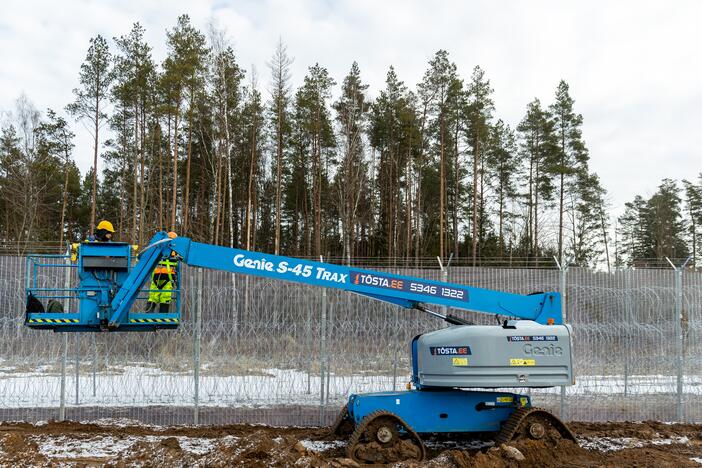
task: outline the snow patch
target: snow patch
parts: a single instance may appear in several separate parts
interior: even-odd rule
[[[494,446],[494,441],[474,440],[451,441],[449,440],[438,440],[430,439],[425,441],[424,442],[425,446],[430,449],[443,451],[456,449],[459,450],[482,450],[482,449]]]
[[[66,436],[45,436],[30,436],[31,440],[37,443],[40,453],[49,458],[70,459],[82,459],[87,458],[108,459],[127,452],[136,442],[158,443],[168,437],[164,436],[155,436],[151,435],[141,436],[131,436],[122,438],[110,436],[97,436],[82,438],[73,438]],[[219,442],[230,443],[237,439],[233,436],[227,436],[218,439],[204,438],[196,438],[184,436],[175,436],[182,450],[198,456],[211,452]]]
[[[689,459],[699,464],[702,464],[702,457],[693,457]]]
[[[131,448],[138,440],[131,437],[122,439],[109,436],[98,436],[81,439],[76,439],[63,436],[48,437],[40,436],[31,436],[30,440],[37,443],[41,454],[49,458],[60,458],[64,459],[79,458],[111,458]]]
[[[345,446],[347,442],[343,441],[318,441],[304,440],[300,440],[300,443],[308,450],[316,452],[322,452],[333,449]]]
[[[178,441],[182,450],[198,456],[206,454],[212,451],[216,446],[218,441],[217,439],[199,438],[192,438],[180,436],[176,438]]]
[[[124,418],[100,418],[102,419],[80,421],[81,424],[89,424],[101,426],[110,426],[119,428],[132,427],[138,427],[147,428],[153,430],[163,431],[167,429],[163,426],[148,424],[134,419]],[[39,426],[39,423],[34,424]]]
[[[639,448],[651,445],[660,445],[683,444],[689,443],[689,439],[684,436],[649,440],[644,440],[636,438],[624,437],[617,438],[613,437],[594,437],[582,438],[578,440],[581,447],[590,450],[597,450],[603,452],[615,451],[632,448]]]

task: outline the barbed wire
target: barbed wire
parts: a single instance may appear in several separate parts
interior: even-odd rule
[[[194,270],[184,266],[182,324],[178,330],[152,333],[58,334],[23,327],[25,258],[2,256],[0,266],[0,418],[38,420],[58,417],[63,349],[67,352],[66,385],[67,417],[80,420],[127,416],[147,423],[174,424],[193,423],[195,378],[194,341],[199,334],[201,345],[198,407],[200,423],[257,422],[272,424],[318,424],[331,418],[350,393],[403,389],[410,377],[409,342],[417,335],[446,325],[430,317],[341,291],[327,290],[325,315],[319,288],[204,269],[202,330],[195,328],[194,313],[197,295]],[[559,389],[530,389],[534,402],[564,413],[568,420],[675,420],[677,358],[674,271],[669,269],[616,270],[611,273],[572,267],[566,273],[553,269],[451,267],[445,278],[438,269],[380,268],[384,271],[525,294],[535,291],[559,291],[562,274],[566,274],[566,316],[574,331],[574,365],[576,384],[566,389],[563,401]],[[702,409],[697,403],[702,393],[702,273],[687,270],[683,277],[683,408],[686,420],[702,421]],[[449,311],[480,324],[495,324],[494,317],[462,311]],[[64,280],[44,271],[37,277],[41,287],[61,287]]]

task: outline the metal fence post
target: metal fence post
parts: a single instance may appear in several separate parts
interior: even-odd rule
[[[682,288],[682,282],[683,270],[692,257],[688,257],[684,263],[680,267],[676,267],[670,259],[665,257],[669,264],[673,267],[675,275],[675,300],[674,323],[674,328],[676,347],[676,372],[677,376],[676,383],[676,420],[682,423],[684,418],[683,409],[683,353],[684,349],[682,323],[682,305],[683,301]]]
[[[309,301],[307,305],[306,311],[305,332],[306,347],[308,355],[307,358],[307,394],[311,394],[311,384],[312,362],[313,358],[312,345],[312,328],[311,319],[312,312],[310,303],[313,301]]]
[[[624,290],[624,295],[627,329],[625,337],[625,352],[624,375],[624,397],[628,396],[628,379],[630,371],[629,367],[631,358],[631,345],[633,320],[631,297],[631,277],[632,271],[628,268],[624,273],[626,278]]]
[[[68,334],[63,332],[61,349],[62,355],[60,369],[61,370],[60,383],[59,421],[65,420],[66,394],[66,372],[68,348]],[[67,245],[66,255],[65,264],[66,262],[64,281],[64,288],[69,289],[71,282],[71,262],[70,257],[71,253],[70,249],[70,245]],[[63,306],[65,311],[70,311],[70,299],[65,297]]]
[[[562,315],[563,323],[567,323],[568,317],[567,296],[567,292],[566,288],[567,284],[567,272],[570,266],[568,261],[565,261],[563,265],[561,265],[556,257],[553,257],[560,273],[560,284],[559,288],[561,296]],[[567,408],[566,403],[566,386],[560,386],[560,415],[561,419],[566,420],[567,416],[566,412]]]
[[[96,394],[96,383],[97,361],[97,346],[95,333],[91,334],[92,343],[93,359],[92,357],[93,362],[92,369],[92,394],[95,398]]]
[[[325,405],[328,405],[330,396],[331,362],[331,353],[327,350],[326,380],[326,390]],[[334,318],[334,305],[333,303],[328,307],[327,342],[332,343],[332,338]]]
[[[393,386],[392,390],[397,392],[397,373],[398,369],[399,337],[399,317],[401,308],[397,307],[393,310],[395,316],[394,327],[394,340],[393,371]]]
[[[203,268],[198,268],[197,274],[196,297],[197,303],[195,309],[194,338],[194,423],[195,425],[199,424],[199,386],[201,358],[201,331],[202,311],[203,305],[202,301],[203,277]]]
[[[677,387],[676,414],[677,422],[683,422],[683,410],[682,406],[683,386],[683,344],[682,321],[682,282],[683,268],[678,268],[676,272],[675,292],[676,296],[675,305],[676,305],[675,320],[676,348]]]
[[[75,405],[79,405],[79,389],[80,367],[80,354],[79,350],[80,344],[79,340],[80,336],[80,332],[77,332],[75,338],[74,344],[75,348]]]
[[[683,352],[684,350],[682,322],[682,307],[683,303],[682,286],[682,282],[683,270],[691,259],[689,256],[680,267],[676,267],[670,259],[666,257],[666,259],[673,268],[675,273],[675,300],[674,323],[674,329],[676,345],[676,364],[677,382],[676,389],[676,420],[682,423],[684,418],[683,409]]]
[[[327,288],[321,288],[322,296],[321,312],[320,343],[320,407],[319,422],[320,426],[324,426],[325,400],[324,402],[325,392],[325,381],[326,363],[327,355],[326,357],[327,320]],[[320,255],[320,262],[323,262],[323,257]]]
[[[60,369],[61,373],[60,382],[60,391],[59,414],[59,420],[62,421],[66,419],[66,370],[67,366],[68,344],[68,334],[63,332],[62,341],[62,355]]]
[[[448,260],[446,266],[444,266],[440,257],[438,256],[436,257],[440,268],[443,282],[448,282],[448,269],[450,265],[453,255],[453,253],[451,253]],[[444,315],[448,315],[448,306],[441,306]],[[443,325],[446,327],[450,326],[447,322]]]

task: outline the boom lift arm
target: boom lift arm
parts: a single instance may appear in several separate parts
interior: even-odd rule
[[[113,315],[110,325],[118,325],[125,317],[132,305],[140,288],[160,259],[168,257],[171,251],[175,251],[185,263],[191,266],[226,271],[348,291],[407,308],[416,309],[436,315],[453,324],[465,324],[462,319],[450,315],[444,316],[426,309],[420,304],[431,304],[490,314],[496,314],[531,320],[543,324],[562,324],[560,294],[553,292],[521,295],[462,285],[420,279],[344,266],[230,248],[195,242],[186,237],[169,238],[165,232],[160,232],[153,237],[150,244],[143,252],[140,260],[112,302]]]

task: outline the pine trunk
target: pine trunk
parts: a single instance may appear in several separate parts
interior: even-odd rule
[[[250,162],[248,182],[247,193],[246,224],[246,242],[245,240],[246,250],[250,250],[251,246],[253,223],[253,216],[252,211],[254,202],[253,183],[255,175],[256,159],[256,118],[254,117],[252,125]]]
[[[60,232],[59,249],[59,253],[63,253],[64,232],[65,214],[67,205],[68,195],[68,173],[69,165],[68,167],[69,156],[68,149],[65,152],[65,161],[64,170],[65,174],[64,179],[63,196],[61,212],[60,223]]]
[[[281,200],[282,168],[282,161],[283,151],[282,144],[283,140],[282,131],[282,117],[283,117],[281,97],[278,95],[277,110],[277,143],[276,166],[276,190],[275,209],[276,213],[275,222],[275,228],[274,251],[275,255],[280,255],[281,233]]]
[[[91,207],[90,230],[91,235],[93,235],[95,231],[96,207],[97,185],[97,173],[98,171],[97,166],[98,160],[99,128],[99,96],[95,103],[95,110],[94,121],[95,125],[94,132],[94,156],[92,188]],[[95,88],[99,89],[99,86]]]
[[[439,209],[440,213],[439,236],[439,256],[442,262],[445,257],[444,232],[445,216],[445,160],[444,137],[444,113],[442,109],[440,117],[440,195],[439,193],[440,201],[440,207]]]
[[[405,257],[406,265],[408,267],[411,256],[411,246],[412,218],[411,213],[412,209],[411,188],[412,188],[410,160],[411,150],[408,150],[408,161],[405,168],[405,228]]]
[[[178,96],[178,103],[176,106],[174,120],[174,127],[173,131],[174,135],[173,146],[173,170],[172,193],[171,214],[170,231],[176,231],[177,195],[178,167],[178,122],[180,106],[180,93]]]
[[[563,256],[563,227],[564,205],[564,175],[561,171],[560,178],[560,193],[559,200],[560,198],[559,207],[559,223],[558,246],[558,256],[559,262],[562,262]]]
[[[134,132],[135,144],[133,162],[133,172],[132,195],[132,222],[131,243],[133,244],[137,243],[137,227],[138,205],[137,201],[138,185],[138,173],[137,166],[138,168],[139,147],[138,149],[139,141],[139,127],[138,110],[135,102],[134,111]]]
[[[475,140],[473,143],[473,227],[472,251],[473,257],[473,266],[477,266],[478,256],[478,166],[480,159],[480,132],[478,131],[475,136]]]
[[[218,244],[221,218],[221,195],[222,189],[221,180],[222,166],[221,162],[222,158],[221,150],[222,146],[222,142],[219,140],[216,151],[215,176],[215,191],[214,195],[215,213],[215,221],[212,239],[212,244]]]
[[[454,256],[457,260],[459,256],[459,242],[458,221],[459,203],[460,199],[459,194],[460,189],[459,164],[459,155],[458,140],[459,124],[457,118],[454,133],[454,190],[453,223],[453,228]]]
[[[183,213],[183,225],[182,229],[184,235],[187,235],[188,230],[189,210],[190,173],[192,153],[192,125],[194,101],[194,91],[192,86],[190,89],[190,106],[188,116],[188,145],[186,167],[186,174]]]

